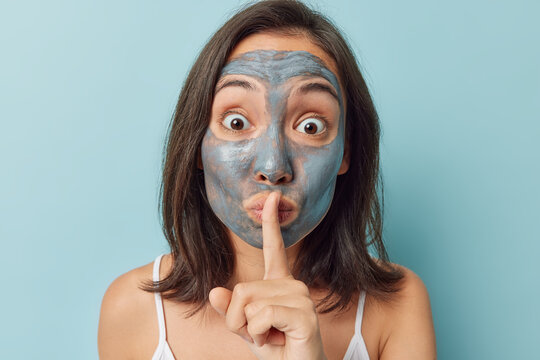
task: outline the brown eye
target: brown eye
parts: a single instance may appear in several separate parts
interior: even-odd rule
[[[223,120],[222,124],[227,128],[236,131],[244,130],[248,129],[252,126],[251,125],[247,119],[243,116],[239,114],[231,114],[227,116]]]
[[[299,131],[309,135],[313,135],[321,133],[325,128],[325,127],[324,123],[320,120],[316,118],[309,118],[304,120],[298,125],[296,129]]]
[[[244,126],[244,124],[242,120],[237,118],[234,118],[230,123],[232,129],[237,130],[241,130]]]
[[[304,127],[304,132],[308,134],[315,134],[317,131],[317,125],[311,122],[309,123],[307,123]]]

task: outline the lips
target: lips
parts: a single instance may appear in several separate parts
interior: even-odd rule
[[[265,202],[270,192],[265,192],[256,194],[244,201],[243,202],[244,208],[247,212],[250,218],[258,224],[262,224],[262,214]],[[280,226],[284,226],[290,224],[298,215],[298,208],[294,200],[291,199],[284,195],[281,195],[278,207],[278,215]]]

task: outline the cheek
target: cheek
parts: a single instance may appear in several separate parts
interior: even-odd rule
[[[249,171],[254,155],[254,144],[250,141],[240,141],[234,142],[217,139],[209,129],[203,140],[201,147],[201,155],[205,177],[206,186],[208,192],[215,190],[208,188],[217,186],[221,188],[232,189],[236,187],[238,183],[243,181],[249,175]]]
[[[343,155],[343,148],[342,141],[335,140],[331,143],[322,147],[303,147],[296,150],[295,158],[301,160],[299,163],[301,169],[298,173],[299,185],[306,191],[308,196],[315,196],[319,195],[334,185],[341,163]]]

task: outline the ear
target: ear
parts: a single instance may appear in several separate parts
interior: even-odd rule
[[[349,143],[346,139],[345,144],[344,152],[342,162],[338,171],[338,175],[340,175],[344,174],[348,171],[350,160]]]

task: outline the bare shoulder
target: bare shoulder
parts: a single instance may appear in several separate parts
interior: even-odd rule
[[[398,300],[396,304],[398,311],[400,307],[405,307],[427,305],[429,306],[429,295],[425,284],[419,276],[411,270],[401,265],[393,263],[392,265],[400,270],[404,276],[401,283],[401,289],[397,295]]]
[[[140,357],[151,358],[152,354],[148,352],[154,347],[148,343],[157,344],[158,340],[158,330],[154,298],[153,294],[139,289],[143,281],[152,280],[153,262],[129,271],[117,277],[108,287],[103,297],[101,307],[98,331],[98,351],[100,360],[115,359],[131,359]]]
[[[436,349],[434,329],[429,295],[426,286],[420,277],[409,269],[397,264],[391,264],[401,270],[404,276],[401,282],[400,290],[396,295],[395,301],[385,309],[386,314],[385,318],[388,319],[381,350],[380,359],[392,359],[396,358],[405,359],[422,359],[431,360],[436,358]]]

